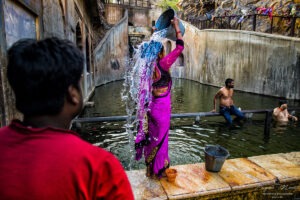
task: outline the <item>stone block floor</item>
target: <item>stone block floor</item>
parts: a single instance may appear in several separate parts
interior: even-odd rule
[[[210,172],[205,170],[205,163],[199,163],[173,166],[170,168],[175,168],[178,174],[174,183],[168,182],[167,178],[162,178],[159,180],[152,179],[145,176],[145,169],[141,170],[126,171],[131,184],[134,194],[136,200],[141,200],[178,199],[296,199],[300,200],[300,152],[292,152],[290,153],[284,153],[258,156],[243,158],[230,159],[226,160],[220,172]]]

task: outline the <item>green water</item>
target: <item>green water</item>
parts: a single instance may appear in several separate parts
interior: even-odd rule
[[[199,162],[204,162],[204,146],[218,144],[226,148],[230,153],[230,158],[246,157],[258,155],[278,153],[284,153],[294,151],[300,151],[300,123],[290,123],[286,126],[280,127],[272,122],[272,127],[269,136],[264,136],[264,114],[255,114],[241,126],[237,126],[230,129],[226,128],[224,118],[219,116],[217,117],[202,117],[199,124],[195,124],[195,119],[190,118],[186,119],[172,119],[169,138],[169,153],[171,161],[171,165],[185,164]],[[126,170],[133,169],[140,169],[145,168],[143,159],[138,162],[133,160],[133,155],[129,143],[128,135],[125,131],[125,122],[99,122],[95,123],[84,123],[80,133],[81,137],[93,144],[104,148],[114,154],[119,158]],[[213,108],[213,97],[219,88],[208,86],[192,81],[181,79],[173,79],[172,98],[172,113],[210,112]],[[97,88],[94,95],[91,100],[95,102],[95,107],[85,109],[81,117],[126,115],[125,106],[121,99],[121,91],[123,87],[123,81],[118,81],[107,84]],[[235,91],[234,98],[235,105],[245,110],[266,109],[272,109],[278,105],[278,98],[269,97],[258,95]],[[289,107],[300,107],[300,101],[289,101]],[[295,114],[300,119],[300,113],[298,110]],[[234,84],[238,87],[238,81]]]

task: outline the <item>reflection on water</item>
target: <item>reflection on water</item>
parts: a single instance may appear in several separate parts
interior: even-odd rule
[[[204,162],[204,146],[210,144],[219,144],[229,150],[231,156],[229,158],[245,157],[257,155],[277,153],[282,153],[294,151],[300,151],[300,122],[291,122],[285,126],[272,123],[270,136],[264,136],[264,114],[253,114],[252,118],[244,122],[242,126],[236,126],[230,129],[226,128],[223,117],[202,117],[199,124],[195,124],[195,119],[172,119],[169,140],[169,152],[172,165],[200,162]],[[125,130],[125,122],[101,122],[96,123],[87,123],[82,125],[82,130],[80,133],[83,138],[91,143],[104,148],[116,155],[121,161],[124,167],[128,170],[130,161],[133,154],[130,150],[128,136]],[[219,88],[203,85],[196,82],[182,79],[174,79],[172,91],[172,113],[205,112],[211,111],[213,107],[213,97]],[[95,107],[84,109],[83,116],[109,116],[126,115],[125,107],[121,99],[122,81],[117,81],[97,88],[94,96],[91,101],[95,101]],[[235,91],[234,98],[235,104],[245,110],[258,109],[271,109],[277,106],[279,99]],[[131,169],[140,169],[145,167],[142,158],[140,162],[134,161],[131,165]],[[289,107],[300,107],[300,102],[289,101]],[[299,118],[300,114],[299,111],[294,114]]]

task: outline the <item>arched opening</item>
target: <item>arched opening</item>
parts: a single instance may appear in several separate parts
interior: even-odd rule
[[[152,20],[152,27],[155,26],[156,21]]]
[[[82,38],[82,33],[81,29],[80,22],[77,22],[76,29],[76,45],[82,52],[83,47]],[[81,78],[81,88],[83,88],[83,95],[86,96],[86,75],[85,73],[82,80]]]
[[[170,41],[167,41],[166,48],[166,54],[169,54],[171,51],[172,45]]]
[[[87,36],[86,39],[86,62],[87,72],[90,73],[90,49],[89,40]]]
[[[111,64],[111,68],[114,70],[119,70],[120,69],[120,65],[118,60],[113,58],[112,58],[110,62]]]
[[[178,65],[182,67],[184,66],[184,57],[182,53],[181,53],[179,57],[178,58]]]
[[[177,60],[178,66],[182,66],[183,68],[184,64],[184,55],[181,53]]]
[[[79,21],[76,26],[76,44],[79,49],[82,50],[83,46],[82,41],[82,33]]]

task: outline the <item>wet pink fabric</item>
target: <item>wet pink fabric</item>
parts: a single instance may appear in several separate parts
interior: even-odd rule
[[[167,92],[158,97],[153,96],[151,104],[149,105],[148,120],[148,133],[144,133],[139,130],[135,141],[136,145],[136,160],[141,159],[143,151],[144,150],[145,161],[148,169],[150,169],[151,173],[160,176],[164,169],[168,167],[170,161],[168,153],[168,137],[170,124],[171,108],[171,92],[172,82],[170,82],[168,88]],[[160,60],[159,64],[163,70],[168,71],[173,63],[174,63],[184,49],[183,43],[182,39],[179,43],[177,39],[176,48],[166,56]],[[149,136],[149,141],[146,137]]]

